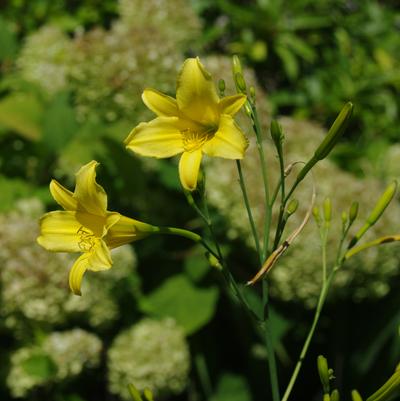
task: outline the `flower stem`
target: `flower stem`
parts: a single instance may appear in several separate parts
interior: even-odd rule
[[[269,239],[272,214],[272,205],[270,204],[269,185],[265,156],[262,144],[261,128],[260,125],[257,111],[255,105],[249,102],[248,103],[251,109],[251,117],[256,138],[257,147],[259,155],[264,188],[265,202],[265,212],[263,246],[259,255],[261,263],[263,263],[267,257],[269,245]],[[268,362],[269,372],[273,401],[278,401],[280,400],[277,368],[272,337],[271,323],[269,318],[268,299],[268,285],[265,279],[263,281],[262,298],[264,314],[264,330],[266,347],[268,355]]]
[[[263,261],[261,257],[261,250],[260,245],[259,238],[255,224],[250,205],[247,192],[242,170],[241,163],[238,159],[236,163],[239,176],[239,181],[247,213],[251,229],[255,244],[257,253],[260,258],[260,264],[262,265]]]
[[[272,331],[271,322],[269,317],[268,298],[268,284],[265,278],[262,281],[262,299],[264,310],[264,325],[265,341],[267,352],[268,364],[272,395],[273,401],[280,401],[279,389],[279,385],[278,378],[276,361],[275,356],[274,345],[272,339]]]
[[[180,236],[201,244],[207,251],[219,260],[219,256],[207,243],[201,236],[188,230],[172,227],[155,227],[154,233]]]
[[[290,395],[300,371],[305,357],[309,348],[312,339],[320,317],[321,312],[323,307],[330,287],[335,274],[342,264],[335,266],[330,273],[326,280],[323,280],[322,286],[316,309],[314,316],[313,321],[301,351],[297,362],[291,377],[288,385],[281,401],[287,401]],[[322,262],[323,266],[326,266],[326,251],[323,250],[322,255]],[[327,242],[323,243],[323,248],[326,248],[326,243]]]
[[[271,217],[272,213],[270,205],[269,184],[266,162],[264,151],[262,144],[262,138],[261,127],[259,121],[258,114],[255,105],[249,102],[248,103],[251,108],[251,117],[256,138],[257,147],[259,155],[264,188],[265,202],[265,211],[264,234],[264,239],[262,253],[262,261],[266,260],[266,254],[268,253],[269,237],[270,228],[271,222]]]

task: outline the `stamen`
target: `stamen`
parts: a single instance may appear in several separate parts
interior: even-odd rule
[[[197,131],[187,128],[181,131],[183,139],[183,143],[185,151],[189,152],[194,151],[200,148],[209,140],[214,136],[215,129],[211,128],[203,131]]]
[[[86,229],[82,226],[81,226],[77,232],[80,236],[80,239],[78,243],[79,248],[84,252],[89,252],[94,247],[95,243],[95,237],[92,232]]]

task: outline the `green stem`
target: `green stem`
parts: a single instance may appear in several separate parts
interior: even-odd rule
[[[287,401],[293,388],[297,378],[300,371],[305,357],[308,350],[316,328],[320,317],[321,312],[323,307],[330,287],[334,276],[336,272],[340,267],[342,265],[336,265],[332,270],[329,275],[327,279],[323,282],[322,287],[314,316],[313,321],[302,349],[288,385],[281,401]],[[322,257],[325,261],[323,259],[323,265],[327,266],[326,265],[326,252],[322,252]],[[323,244],[323,248],[326,248],[326,244]]]
[[[188,230],[172,227],[155,227],[154,229],[154,233],[164,234],[169,235],[173,235],[180,236],[201,244],[207,251],[219,260],[219,256],[205,241],[201,236]]]
[[[256,137],[257,147],[260,159],[262,176],[263,180],[265,200],[265,213],[264,234],[264,238],[262,254],[262,261],[264,261],[266,257],[268,250],[269,239],[269,235],[271,220],[271,215],[272,215],[269,198],[269,183],[267,171],[266,161],[263,147],[262,142],[261,129],[258,116],[257,111],[255,107],[252,103],[248,102],[248,104],[251,108],[251,116],[253,124],[253,129],[255,133]]]
[[[238,159],[236,163],[239,176],[239,181],[244,201],[249,221],[256,248],[257,254],[259,255],[260,259],[260,265],[262,265],[263,261],[261,258],[261,252],[259,239],[254,220],[250,206],[245,183],[242,170],[241,163]]]
[[[259,255],[262,264],[263,263],[268,253],[269,243],[269,238],[272,214],[272,205],[270,205],[269,184],[265,155],[262,143],[261,129],[257,112],[257,111],[253,103],[248,102],[251,108],[251,116],[253,124],[253,129],[256,136],[257,147],[260,159],[264,189],[265,201],[265,216],[264,227],[263,248],[259,254]],[[265,339],[268,356],[269,373],[272,393],[273,401],[280,401],[279,391],[279,387],[276,362],[270,322],[268,311],[268,289],[266,280],[264,278],[263,283],[262,297],[264,310],[264,327]]]
[[[283,202],[285,198],[285,174],[284,161],[282,152],[282,148],[280,152],[278,149],[278,155],[280,168],[280,172],[281,180],[280,178],[281,190],[281,201]]]
[[[325,227],[321,235],[322,245],[322,281],[324,287],[327,279],[327,245],[328,229],[329,228]]]
[[[269,372],[272,394],[273,401],[279,401],[280,399],[278,378],[276,361],[275,356],[274,346],[272,338],[271,322],[269,317],[268,300],[268,284],[265,278],[262,281],[262,299],[264,310],[264,322],[263,322],[265,337],[265,341],[266,345],[268,362]]]
[[[281,189],[281,182],[279,181],[274,191],[270,201],[270,207],[272,207],[273,206],[275,202],[279,192]]]
[[[211,400],[213,392],[210,377],[204,355],[199,353],[198,352],[195,356],[195,364],[197,369],[200,382],[203,389],[203,391],[207,399]]]
[[[227,267],[218,241],[215,234],[211,219],[210,218],[208,207],[205,195],[203,193],[202,200],[203,205],[204,209],[204,212],[199,208],[190,192],[188,193],[186,195],[189,203],[204,221],[206,224],[211,235],[213,241],[215,245],[217,252],[214,252],[205,241],[201,237],[200,243],[217,259],[221,266],[223,275],[227,283],[227,285],[231,287],[237,298],[242,304],[247,311],[254,317],[254,314],[251,309],[244,297],[237,284],[235,280]]]

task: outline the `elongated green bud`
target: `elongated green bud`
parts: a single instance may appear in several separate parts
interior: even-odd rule
[[[363,400],[361,396],[357,390],[352,390],[351,394],[352,398],[352,401],[363,401]]]
[[[256,100],[256,95],[255,88],[254,86],[250,86],[249,88],[249,92],[250,98],[253,104],[255,104]]]
[[[400,371],[396,370],[394,374],[373,394],[367,398],[367,401],[388,401],[393,399],[400,394]]]
[[[140,393],[136,387],[132,384],[128,384],[128,390],[131,396],[133,401],[143,401],[142,397],[141,397]]]
[[[314,153],[313,157],[309,160],[299,173],[294,184],[293,189],[304,179],[307,174],[314,166],[319,161],[327,157],[328,155],[337,143],[344,132],[351,118],[352,113],[353,109],[353,104],[349,101],[343,108],[329,130],[327,135],[318,147]]]
[[[331,401],[331,398],[329,394],[324,394],[323,397],[323,401]]]
[[[284,138],[284,134],[283,133],[280,125],[276,120],[272,120],[271,123],[270,129],[272,140],[273,138],[274,143],[278,150],[279,151],[282,147],[282,142]]]
[[[317,363],[318,371],[324,394],[329,394],[330,390],[330,386],[329,382],[330,378],[328,364],[327,360],[324,356],[320,355],[319,355],[317,359]]]
[[[357,202],[353,202],[351,205],[349,212],[349,221],[351,225],[355,220],[357,218],[359,207],[359,203]]]
[[[152,391],[148,388],[144,389],[144,390],[143,394],[147,401],[154,401],[154,397]]]
[[[222,97],[224,96],[226,87],[224,79],[219,79],[218,83],[219,93],[220,91],[220,96]]]
[[[235,74],[238,73],[243,74],[243,72],[240,60],[238,56],[237,55],[233,55],[232,59],[232,63],[233,75],[237,75]]]
[[[326,136],[315,152],[314,156],[317,160],[321,160],[327,157],[338,141],[343,134],[351,118],[353,109],[353,104],[349,101],[343,108],[329,130]]]
[[[211,267],[215,268],[220,271],[224,270],[223,269],[222,265],[220,263],[217,258],[213,255],[207,251],[206,256],[209,262]]]
[[[368,218],[366,222],[370,224],[370,226],[374,225],[381,216],[385,210],[392,200],[396,192],[397,188],[397,181],[393,181],[386,189],[378,201]]]
[[[237,73],[234,75],[234,79],[237,91],[241,93],[246,94],[247,90],[246,82],[242,73]]]
[[[334,390],[333,390],[330,397],[331,399],[331,401],[340,401],[340,395],[338,390],[336,389]]]
[[[324,217],[325,223],[328,225],[330,225],[332,214],[332,204],[330,198],[326,198],[324,201],[323,205]]]
[[[392,200],[396,192],[397,188],[397,181],[393,181],[386,189],[379,199],[372,211],[368,217],[365,223],[355,235],[350,242],[349,247],[350,248],[356,244],[359,240],[368,230],[371,227],[378,221],[381,216]]]
[[[289,216],[295,213],[299,205],[299,201],[296,199],[292,199],[289,203],[286,210]]]
[[[347,223],[349,218],[348,219],[348,215],[347,212],[343,211],[341,215],[342,225],[344,227],[345,227]]]
[[[320,215],[320,211],[318,207],[316,206],[314,206],[312,212],[314,218],[318,226],[320,226],[321,220]]]

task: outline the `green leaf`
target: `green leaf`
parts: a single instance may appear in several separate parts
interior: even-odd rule
[[[29,140],[38,140],[41,135],[41,121],[43,114],[43,108],[41,104],[35,96],[31,94],[21,93],[15,93],[3,98],[0,102],[0,124],[9,129],[14,131]]]
[[[194,286],[184,274],[174,276],[168,279],[159,287],[139,300],[139,304],[142,311],[156,317],[172,317],[184,328],[185,332],[189,335],[197,331],[209,322],[214,315],[218,298],[218,289],[215,287],[202,288]]]
[[[291,50],[289,50],[286,46],[278,45],[277,45],[275,49],[281,60],[286,73],[290,79],[294,79],[298,76],[298,72],[299,68],[298,63],[296,57]]]
[[[132,384],[128,384],[128,389],[130,394],[133,401],[143,401],[142,397],[141,397],[140,393],[136,387]]]
[[[54,151],[57,151],[61,149],[67,144],[77,131],[78,127],[73,109],[69,103],[68,98],[68,94],[64,93],[60,93],[55,96],[52,102],[48,106],[44,115],[43,124],[43,134],[42,139],[45,145],[50,149]]]
[[[20,199],[36,197],[40,199],[46,203],[50,198],[48,187],[36,187],[21,179],[14,178],[10,178],[0,175],[0,191],[1,197],[0,208],[0,212],[6,212],[10,210],[15,206],[15,202]]]
[[[47,380],[53,377],[57,373],[57,368],[55,364],[49,356],[45,354],[38,353],[34,355],[23,361],[22,366],[23,369],[28,375],[39,378],[43,380]]]
[[[210,265],[204,254],[203,248],[198,248],[195,252],[185,259],[184,266],[185,271],[190,278],[195,282],[198,282],[203,279],[210,269]]]
[[[230,373],[225,373],[220,379],[217,387],[216,394],[212,397],[212,401],[251,401],[252,397],[247,383],[245,378],[241,376]]]
[[[289,320],[288,320],[280,314],[273,308],[270,307],[270,323],[273,328],[272,331],[272,340],[275,346],[281,345],[282,340],[284,335],[287,333],[290,328],[291,324]]]

